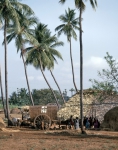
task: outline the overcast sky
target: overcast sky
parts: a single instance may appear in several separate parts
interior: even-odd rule
[[[83,14],[83,19],[82,23],[83,27],[83,49],[84,65],[83,88],[86,89],[91,87],[91,82],[90,84],[89,79],[98,79],[97,75],[97,71],[107,67],[104,57],[107,51],[111,55],[116,59],[118,59],[118,15],[118,0],[98,0],[98,6],[95,12],[90,5],[89,0],[85,3],[87,8]],[[74,4],[74,0],[69,0],[63,5],[57,2],[60,0],[23,0],[22,2],[27,4],[34,10],[35,14],[42,23],[47,24],[52,33],[52,35],[55,34],[55,28],[59,25],[63,23],[59,19],[60,15],[65,13],[65,10],[69,8],[75,9]],[[27,88],[24,71],[22,60],[17,52],[14,41],[8,45],[8,87],[9,95],[18,88]],[[58,48],[63,57],[63,61],[58,60],[58,65],[55,65],[53,72],[62,90],[67,89],[68,95],[71,95],[69,89],[74,88],[72,80],[71,66],[70,61],[69,44],[65,35],[61,35],[59,39],[64,42],[64,46]],[[27,67],[29,81],[31,89],[43,89],[48,87],[43,78],[40,70],[37,70],[31,66]],[[78,89],[80,89],[80,63],[79,40],[77,41],[72,40],[72,48],[74,64],[75,78]],[[4,47],[0,44],[0,62],[2,69],[3,89],[4,87]],[[48,80],[52,87],[52,88],[57,90],[57,88],[49,72],[50,71],[45,71],[45,75],[47,76]],[[3,39],[3,32],[1,29],[0,34],[0,43],[2,43]],[[79,13],[76,9],[76,17],[79,17]],[[79,31],[77,34],[79,35]]]

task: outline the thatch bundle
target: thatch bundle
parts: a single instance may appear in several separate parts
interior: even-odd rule
[[[104,120],[102,126],[104,128],[109,128],[115,131],[118,131],[118,107],[115,107],[113,108],[106,113],[104,117]]]
[[[58,112],[57,115],[59,118],[63,118],[65,120],[69,118],[70,118],[71,114],[73,117],[74,118],[79,117],[80,119],[80,98],[78,94],[75,95],[69,99],[70,100],[66,102],[61,108]],[[93,100],[93,96],[92,95],[88,95],[90,96],[84,94],[83,99],[83,115],[86,116],[88,115],[92,105],[91,104]]]
[[[29,111],[29,107],[31,106],[22,106],[21,109],[21,111]]]

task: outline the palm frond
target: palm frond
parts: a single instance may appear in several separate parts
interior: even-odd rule
[[[50,46],[52,48],[54,48],[60,46],[64,46],[64,43],[61,41],[57,41]]]
[[[95,0],[90,0],[90,3],[93,9],[95,9],[97,6],[97,1]]]
[[[50,31],[47,27],[47,25],[40,23],[39,23],[35,29],[35,33],[34,36],[40,44],[37,48],[33,47],[35,48],[27,48],[28,53],[28,57],[30,57],[27,59],[32,58],[32,61],[30,59],[30,64],[32,63],[37,69],[40,68],[40,63],[39,65],[37,61],[41,62],[40,61],[41,59],[43,70],[45,70],[45,68],[50,69],[50,68],[54,68],[54,61],[57,62],[56,58],[55,57],[62,59],[62,57],[60,53],[55,49],[53,49],[57,46],[62,46],[63,44],[63,42],[59,41],[58,40],[56,36],[54,35],[52,36]],[[35,56],[34,58],[34,54],[36,54]],[[32,55],[33,57],[29,56]]]
[[[77,39],[74,29],[77,30],[79,30],[79,26],[77,25],[79,25],[79,21],[78,20],[80,19],[76,18],[75,17],[76,13],[75,15],[75,10],[73,9],[68,8],[67,12],[65,9],[65,14],[60,16],[59,17],[60,20],[66,24],[64,24],[60,25],[55,28],[55,31],[58,31],[58,35],[59,37],[62,33],[66,35],[67,36],[67,40],[70,41],[71,36],[72,37],[76,40]]]
[[[66,0],[60,0],[59,3],[64,4]]]
[[[9,43],[14,39],[16,38],[16,34],[13,33],[7,36],[7,43]]]
[[[60,25],[55,28],[55,31],[57,31],[64,27],[66,25],[64,24]]]

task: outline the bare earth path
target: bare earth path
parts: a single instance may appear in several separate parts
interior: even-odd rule
[[[3,131],[0,131],[0,150],[118,150],[118,132],[102,131],[87,131],[87,135],[82,135],[81,136],[80,131],[70,130],[56,130],[42,131],[38,131],[25,128],[20,128],[22,129],[16,128],[11,128]]]

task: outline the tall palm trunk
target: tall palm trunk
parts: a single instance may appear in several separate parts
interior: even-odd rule
[[[7,46],[6,33],[7,24],[7,20],[5,18],[4,32],[4,39],[5,45],[4,43],[5,49],[5,90],[6,104],[6,109],[8,121],[8,123],[10,119],[9,112],[9,106],[8,93],[8,76],[7,63]]]
[[[45,76],[43,71],[41,59],[40,61],[39,59],[40,63],[40,68],[43,76],[51,91],[56,101],[56,103],[58,107],[59,110],[59,104],[55,94],[47,80]]]
[[[5,118],[7,118],[6,109],[4,99],[3,92],[2,81],[1,68],[0,66],[0,81],[1,93],[2,102],[4,111]]]
[[[83,134],[84,133],[83,126],[83,52],[82,37],[82,21],[81,23],[82,19],[82,2],[80,2],[80,14],[79,18],[80,28],[80,111],[81,125],[81,133]]]
[[[72,71],[73,79],[73,83],[77,94],[77,91],[78,93],[77,87],[75,83],[74,68],[73,65],[72,52],[71,41],[71,37],[69,41],[70,41],[70,55],[71,63]]]
[[[28,78],[27,73],[26,65],[23,54],[23,49],[21,49],[21,54],[24,66],[25,73],[27,84],[28,89],[30,97],[31,102],[34,107],[34,103],[30,89]]]
[[[50,68],[50,72],[58,88],[63,101],[64,104],[65,102],[65,100],[63,96],[60,88],[52,72]]]

